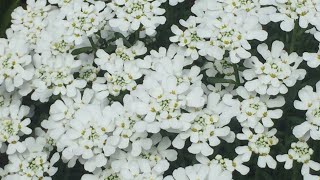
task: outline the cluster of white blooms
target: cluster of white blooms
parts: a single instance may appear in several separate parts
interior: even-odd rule
[[[314,53],[310,53],[306,52],[303,54],[303,58],[306,62],[307,60],[307,65],[312,68],[317,68],[320,64],[320,46],[319,44],[319,48],[318,52]]]
[[[171,145],[171,141],[166,137],[162,138],[161,135],[155,135],[151,137],[152,141],[149,146],[154,145],[147,150],[143,150],[138,156],[134,156],[131,154],[124,151],[118,151],[111,157],[106,166],[105,170],[96,171],[92,174],[86,174],[82,176],[81,180],[89,180],[112,179],[119,179],[128,180],[137,179],[141,180],[146,179],[163,179],[163,174],[169,167],[169,161],[175,161],[177,158],[177,152],[172,149],[167,149]]]
[[[29,114],[30,109],[28,106],[22,105],[20,101],[16,99],[21,97],[13,97],[14,95],[10,96],[7,92],[2,95],[0,94],[0,108],[0,151],[5,152],[9,155],[13,154],[17,152],[21,153],[25,151],[26,147],[20,140],[20,136],[27,135],[31,134],[32,130],[28,126],[31,122],[30,118],[25,117]]]
[[[115,13],[115,17],[109,21],[110,26],[117,31],[129,33],[136,31],[141,28],[143,33],[150,36],[155,35],[156,29],[159,25],[166,23],[166,18],[162,15],[165,13],[165,9],[161,8],[160,7],[162,3],[166,2],[166,0],[112,0],[107,6],[111,8]]]
[[[254,91],[262,95],[266,94],[270,95],[285,94],[288,92],[288,87],[293,87],[298,80],[303,80],[306,74],[306,69],[298,69],[299,64],[304,60],[295,53],[288,54],[284,49],[284,43],[279,41],[274,41],[272,44],[271,51],[268,50],[268,46],[265,44],[260,44],[256,49],[263,58],[265,62],[263,64],[256,56],[250,57],[252,58],[246,60],[244,64],[248,69],[243,72],[243,75],[246,80],[245,87],[248,91]]]
[[[168,176],[165,177],[164,180],[188,180],[199,179],[203,180],[220,179],[231,180],[232,178],[232,174],[234,171],[238,171],[240,173],[244,175],[248,173],[249,172],[249,168],[247,166],[243,165],[243,161],[238,157],[233,160],[227,159],[229,158],[223,158],[220,154],[216,155],[214,159],[210,160],[207,157],[200,155],[195,158],[202,164],[197,164],[183,168],[179,168],[175,170],[174,171],[172,175]]]
[[[240,104],[240,112],[237,116],[237,120],[240,122],[242,127],[253,128],[256,132],[261,133],[263,132],[265,127],[269,128],[274,125],[273,119],[277,119],[281,118],[282,114],[282,109],[274,109],[272,108],[284,106],[285,100],[281,95],[276,98],[272,99],[268,95],[258,96],[254,93],[250,93],[243,87],[239,87],[236,91],[239,96],[243,99]]]
[[[298,138],[310,138],[310,137],[315,140],[320,140],[320,83],[319,81],[316,85],[316,92],[314,92],[312,87],[310,86],[306,86],[299,91],[298,95],[301,101],[297,100],[294,101],[294,107],[299,110],[303,110],[307,112],[306,113],[305,122],[293,128],[293,134]]]
[[[302,163],[303,165],[301,170],[301,174],[305,176],[305,175],[309,175],[310,168],[316,171],[319,171],[320,169],[320,163],[316,162],[311,160],[311,156],[314,152],[308,145],[306,142],[302,141],[297,141],[299,142],[294,142],[291,144],[291,148],[289,149],[288,154],[278,155],[276,157],[279,162],[285,162],[284,168],[287,169],[291,169],[293,165],[293,161],[297,161],[298,163]]]
[[[282,30],[287,31],[293,31],[295,24],[296,19],[300,22],[298,23],[301,28],[307,28],[309,24],[318,25],[319,23],[318,19],[320,15],[320,8],[319,10],[320,2],[317,0],[267,0],[266,4],[273,5],[277,8],[277,12],[270,15],[271,20],[274,22],[281,22],[280,26]]]
[[[179,149],[183,148],[185,144],[186,139],[189,138],[192,143],[188,150],[190,152],[194,154],[198,154],[200,153],[206,156],[212,155],[213,151],[212,147],[216,146],[220,144],[220,139],[223,139],[231,144],[234,141],[235,135],[228,126],[230,122],[232,117],[236,115],[231,113],[232,111],[237,112],[236,108],[223,102],[224,99],[228,99],[226,94],[222,99],[219,94],[215,93],[211,93],[208,98],[207,108],[193,113],[189,128],[185,130],[176,137],[173,143],[173,146]],[[227,107],[231,112],[224,111]]]
[[[248,51],[251,47],[248,41],[255,39],[263,41],[267,38],[267,32],[263,30],[257,18],[253,16],[246,17],[245,15],[241,16],[237,16],[231,13],[224,13],[223,12],[211,13],[205,17],[192,16],[186,21],[180,19],[180,24],[187,30],[183,31],[181,30],[175,25],[172,26],[172,32],[176,35],[170,38],[171,42],[178,42],[179,46],[185,47],[185,55],[191,56],[193,60],[198,59],[199,55],[204,56],[208,56],[219,60],[223,59],[223,57],[228,51],[232,63],[237,63],[242,59],[248,58],[252,55]]]
[[[242,59],[248,58],[252,55],[247,51],[252,48],[248,41],[255,39],[261,41],[266,40],[268,33],[262,29],[258,15],[265,16],[265,13],[249,13],[247,10],[241,11],[243,5],[241,2],[238,7],[235,3],[222,1],[198,0],[191,10],[197,16],[190,16],[188,21],[180,20],[180,24],[185,28],[184,32],[175,25],[172,26],[172,32],[176,35],[169,39],[173,42],[178,42],[179,46],[185,47],[185,54],[195,60],[200,56],[208,56],[217,60],[221,60],[226,53],[229,53],[230,57],[232,63],[237,63]],[[255,7],[254,3],[251,10],[256,12],[255,8],[259,8],[260,6]],[[232,10],[232,5],[236,10]],[[242,12],[246,12],[248,13],[240,13]]]
[[[30,137],[23,141],[23,143],[26,147],[26,149],[23,153],[17,154],[9,155],[9,164],[6,165],[4,169],[5,173],[3,175],[3,180],[22,179],[28,180],[39,179],[49,179],[57,172],[58,168],[53,165],[60,159],[59,153],[55,153],[52,155],[50,155],[50,151],[48,151],[44,148],[47,142],[45,138],[39,137],[36,138]]]
[[[34,72],[34,68],[32,64],[32,59],[30,55],[28,55],[28,45],[19,37],[15,37],[17,38],[10,41],[4,39],[0,39],[0,50],[1,48],[0,55],[0,88],[5,88],[8,92],[12,92],[17,89],[23,91],[30,88],[24,87],[27,86],[26,82],[31,80],[33,76]],[[24,94],[23,92],[20,93]]]
[[[320,82],[318,78],[320,61],[320,1],[315,0],[125,0],[27,0],[25,5],[17,8],[12,12],[11,27],[5,31],[6,38],[0,38],[0,160],[4,156],[8,162],[0,162],[0,180],[50,180],[59,172],[56,163],[65,163],[68,169],[80,165],[87,173],[81,174],[81,180],[163,180],[227,180],[236,179],[240,176],[251,176],[250,169],[259,172],[266,168],[277,170],[278,163],[285,162],[284,169],[296,169],[296,163],[302,163],[301,174],[305,180],[320,178],[313,171],[320,171],[320,164],[312,160],[312,154],[319,149],[316,144],[320,138]],[[318,52],[304,48],[301,37],[305,37]],[[280,23],[285,38],[274,31]],[[191,7],[189,12],[177,12],[184,5]],[[303,118],[295,118],[302,113]]]
[[[13,35],[21,34],[21,39],[25,39],[25,41],[29,43],[32,48],[35,48],[36,44],[37,44],[38,40],[42,38],[41,32],[46,29],[50,20],[49,16],[50,18],[49,11],[53,8],[49,5],[47,5],[47,1],[45,0],[28,0],[27,6],[26,9],[19,7],[14,10],[12,14],[12,23],[11,30],[14,32],[9,36],[15,36]]]
[[[106,53],[104,50],[100,49],[96,52],[97,58],[93,60],[101,70],[108,71],[104,75],[104,77],[98,77],[93,83],[93,90],[106,94],[104,95],[110,94],[114,96],[118,96],[121,92],[126,90],[131,91],[135,89],[137,85],[136,80],[142,77],[141,67],[139,67],[137,63],[140,59],[135,57],[138,57],[145,54],[147,50],[143,42],[138,41],[136,44],[129,48],[123,45],[123,39],[118,39],[115,43],[116,45],[116,49],[114,53],[110,54]]]
[[[276,133],[276,129],[272,129],[269,131],[266,127],[263,132],[254,134],[247,128],[243,128],[243,134],[238,134],[237,137],[240,140],[248,140],[248,145],[246,146],[240,146],[235,149],[237,153],[237,154],[241,155],[242,160],[246,162],[250,160],[252,153],[258,154],[259,158],[257,163],[259,167],[264,168],[267,166],[273,169],[277,168],[276,167],[276,161],[269,155],[270,151],[270,147],[275,145],[278,143],[278,139],[274,136]]]

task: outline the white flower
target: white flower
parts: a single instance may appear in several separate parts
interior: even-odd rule
[[[263,132],[265,127],[269,128],[274,125],[273,119],[277,119],[281,118],[283,111],[280,109],[274,109],[274,108],[283,106],[285,103],[284,97],[280,96],[275,98],[271,98],[267,95],[261,95],[259,98],[256,93],[249,92],[242,86],[236,89],[238,95],[243,99],[241,102],[240,109],[241,113],[237,116],[237,120],[240,122],[242,127],[254,128],[255,131],[261,133]]]
[[[104,26],[106,25],[106,21],[113,17],[110,8],[106,7],[105,3],[101,1],[95,1],[94,3],[90,4],[86,2],[80,1],[75,1],[69,9],[65,12],[61,12],[66,18],[64,24],[67,29],[65,41],[69,43],[73,42],[77,45],[81,44],[84,40],[91,36],[98,31]]]
[[[136,99],[137,113],[140,115],[145,115],[144,120],[147,124],[152,124],[153,128],[148,128],[147,131],[155,133],[162,129],[184,129],[187,124],[188,124],[189,118],[184,118],[181,112],[181,108],[196,108],[200,107],[204,105],[203,92],[201,88],[189,86],[188,83],[180,83],[178,78],[174,76],[163,77],[163,78],[160,82],[158,81],[150,75],[144,79],[143,85],[137,86],[136,90],[132,91],[131,95],[135,96],[137,100]],[[191,99],[190,97],[195,97]]]
[[[193,60],[184,56],[184,52],[175,44],[171,44],[168,49],[160,46],[159,51],[151,50],[150,53],[151,55],[146,56],[143,60],[138,60],[137,65],[143,69],[143,73],[147,76],[152,76],[158,80],[161,81],[167,77],[171,76],[175,76],[177,78],[178,84],[197,84],[194,86],[201,86],[201,80],[203,76],[200,73],[201,69],[198,66],[186,67],[192,64]]]
[[[10,93],[6,92],[5,88],[0,88],[0,117],[4,117],[9,111],[10,105],[14,103],[16,104],[20,104],[21,102],[21,96],[17,93]]]
[[[298,138],[308,138],[310,137],[315,140],[319,140],[320,138],[320,129],[319,131],[320,123],[320,102],[319,97],[320,83],[319,81],[316,85],[316,92],[314,92],[312,87],[310,86],[306,86],[299,91],[298,95],[301,101],[295,100],[294,103],[294,107],[297,109],[302,110],[306,110],[306,121],[299,125],[294,127],[293,132],[294,136]]]
[[[114,127],[108,116],[107,118],[99,105],[90,104],[85,106],[84,106],[75,112],[74,117],[70,122],[70,128],[68,128],[64,135],[62,135],[61,139],[65,144],[66,148],[62,152],[62,159],[66,161],[73,160],[73,158],[80,158],[80,162],[85,165],[83,166],[87,171],[92,172],[96,169],[106,165],[107,159],[105,156],[104,151],[109,150],[105,143],[109,137],[107,133],[113,131]]]
[[[38,127],[34,129],[34,130],[36,137],[41,137],[38,139],[40,139],[45,143],[43,149],[43,151],[50,152],[53,150],[56,145],[55,140],[50,137],[48,133],[43,130],[42,128]]]
[[[47,132],[48,136],[54,140],[56,144],[58,151],[62,151],[66,145],[66,144],[61,138],[62,135],[66,133],[66,132],[70,127],[70,122],[75,116],[76,111],[83,107],[85,107],[89,104],[100,104],[100,101],[96,100],[94,91],[90,89],[85,89],[83,93],[82,94],[78,91],[76,96],[72,98],[66,96],[62,96],[61,99],[56,101],[51,105],[48,120],[44,120],[41,122],[41,126],[47,130]]]
[[[202,51],[198,51],[200,55],[205,56],[207,55],[216,59],[221,60],[227,51],[228,52],[232,63],[238,63],[242,59],[250,58],[251,54],[248,50],[250,50],[251,46],[248,41],[256,39],[256,40],[263,41],[267,38],[268,34],[267,32],[263,30],[261,25],[260,25],[257,17],[253,16],[245,17],[247,16],[241,15],[237,16],[231,13],[211,13],[210,16],[206,17],[201,20],[203,21],[197,28],[197,33],[199,37],[206,39],[206,43]]]
[[[208,109],[204,109],[203,111],[198,112],[194,114],[190,114],[194,117],[190,123],[191,125],[188,130],[180,133],[175,139],[173,143],[173,146],[180,149],[184,147],[186,139],[190,137],[191,145],[188,149],[188,151],[194,154],[200,153],[206,156],[211,155],[213,152],[212,146],[218,146],[220,143],[220,139],[224,139],[228,142],[232,142],[234,138],[234,133],[230,131],[230,128],[226,125],[230,122],[224,119],[220,120],[219,114],[216,114]]]
[[[32,83],[35,89],[31,96],[33,100],[39,100],[42,102],[48,101],[50,96],[55,95],[66,95],[70,97],[76,97],[77,89],[81,89],[85,87],[87,82],[82,79],[75,79],[74,75],[79,69],[81,65],[81,61],[77,60],[77,62],[71,54],[65,54],[63,55],[59,55],[55,57],[48,57],[37,55],[34,56],[34,64],[36,68],[35,74]]]
[[[297,161],[299,163],[303,163],[301,171],[301,174],[304,175],[309,174],[309,172],[310,168],[316,171],[319,171],[320,169],[320,164],[317,162],[311,160],[311,155],[312,155],[314,151],[310,148],[309,147],[307,143],[302,141],[297,141],[299,142],[294,142],[291,144],[291,148],[289,149],[288,154],[278,155],[276,156],[277,161],[281,162],[285,162],[284,168],[287,169],[291,169],[293,165],[293,161]]]
[[[186,1],[184,0],[169,0],[169,4],[172,6],[178,5],[176,4]]]
[[[191,119],[187,121],[191,124],[189,125],[187,129],[182,129],[178,136],[177,135],[173,142],[173,146],[179,149],[184,148],[186,139],[190,138],[192,144],[188,149],[188,151],[194,154],[198,154],[200,153],[206,156],[212,155],[213,151],[213,147],[220,144],[220,139],[223,139],[229,143],[233,142],[235,136],[234,134],[227,125],[228,125],[232,117],[236,116],[238,105],[236,109],[225,102],[226,96],[222,98],[219,94],[215,93],[211,93],[208,98],[208,104],[206,109],[188,114],[186,115]],[[236,114],[234,114],[229,112],[227,113],[224,109],[228,109]],[[233,100],[229,100],[230,102]]]
[[[184,31],[180,30],[178,26],[174,25],[171,27],[171,31],[176,35],[171,37],[170,36],[170,41],[173,42],[178,42],[178,46],[186,47],[186,50],[185,55],[190,57],[194,60],[198,59],[199,55],[198,51],[202,49],[204,45],[205,39],[199,37],[198,33],[197,32],[197,27],[200,22],[200,20],[196,17],[192,16],[187,19],[187,21],[181,20],[179,21],[181,25],[185,28],[188,28]]]
[[[81,178],[81,180],[92,180],[107,179],[116,180],[122,178],[119,172],[115,172],[110,166],[109,168],[107,168],[100,172],[96,174],[84,174]]]
[[[223,158],[220,154],[216,155],[214,159],[210,160],[210,159],[202,155],[197,155],[196,158],[201,164],[208,165],[212,171],[213,170],[215,169],[222,172],[227,176],[228,176],[232,177],[232,173],[235,171],[237,171],[243,175],[244,175],[248,173],[250,169],[246,166],[242,164],[244,163],[239,156],[237,157],[233,160],[227,159],[229,158]]]
[[[82,65],[79,70],[79,77],[80,79],[84,79],[87,82],[92,82],[96,80],[97,78],[98,73],[100,72],[100,68],[93,65],[93,60],[94,56],[92,54],[91,56],[86,54],[82,54],[78,56],[81,61],[81,65]]]
[[[142,73],[140,71],[139,67],[133,62],[126,62],[128,63],[120,62],[119,61],[114,65],[108,66],[107,70],[108,72],[104,74],[105,82],[104,82],[107,89],[110,94],[114,96],[118,96],[121,92],[126,90],[131,91],[135,89],[137,85],[136,80],[137,80],[142,77]],[[101,86],[105,85],[100,82],[93,82],[93,84],[98,84]]]
[[[265,2],[258,0],[243,1],[227,0],[198,0],[192,8],[192,12],[199,16],[202,16],[201,9],[205,10],[208,9],[212,11],[215,11],[227,13],[233,13],[237,15],[242,15],[244,14],[248,16],[255,16],[259,18],[259,22],[264,25],[270,22],[270,14],[272,14],[276,12],[276,8],[269,6],[265,6]]]
[[[29,54],[28,46],[23,40],[18,37],[16,37],[9,40],[5,39],[0,39],[0,50],[1,48],[0,55],[0,88],[6,87],[5,88],[8,92],[12,92],[17,89],[21,89],[21,94],[24,95],[28,94],[32,89],[24,86],[29,86],[25,83],[33,78],[34,70],[32,63],[32,58]]]
[[[252,153],[259,155],[257,165],[262,168],[264,168],[267,166],[270,168],[275,169],[277,164],[273,157],[269,154],[272,146],[276,145],[279,141],[277,137],[273,136],[276,134],[277,130],[275,129],[271,129],[270,131],[266,128],[265,127],[264,132],[260,133],[253,134],[248,128],[244,128],[242,129],[243,133],[237,134],[237,138],[240,140],[248,140],[248,145],[246,146],[238,146],[236,149],[236,153],[240,155],[241,159],[246,162],[250,160]]]
[[[11,17],[12,15],[12,23],[11,28],[15,34],[21,33],[22,37],[20,37],[21,41],[23,39],[27,41],[31,46],[31,47],[35,47],[38,40],[39,39],[41,38],[42,32],[46,27],[48,23],[49,22],[47,18],[49,13],[52,9],[51,5],[47,5],[47,1],[45,0],[27,0],[27,6],[24,10],[22,6],[20,6],[13,11]]]
[[[41,32],[40,36],[37,40],[36,44],[34,48],[37,53],[48,56],[62,54],[70,52],[75,48],[76,48],[74,42],[66,42],[66,40],[65,40],[68,36],[66,27],[64,27],[64,22],[62,18],[58,18],[59,11],[53,11],[49,13],[48,19],[49,23],[47,27],[43,30]]]
[[[22,105],[21,106],[19,102],[14,102],[8,107],[8,111],[4,112],[0,117],[0,149],[2,145],[4,147],[7,145],[4,143],[8,143],[8,145],[6,149],[6,153],[8,154],[12,154],[16,152],[20,153],[24,152],[26,148],[24,144],[19,141],[21,135],[27,134],[25,135],[31,134],[32,130],[28,127],[26,127],[30,124],[31,120],[29,118],[25,118],[29,113],[30,108],[27,106]]]
[[[304,175],[303,176],[304,180],[318,180],[320,177],[320,176],[316,175],[306,174]]]
[[[277,8],[278,12],[270,15],[270,17],[271,21],[276,22],[281,22],[280,26],[283,31],[287,31],[288,32],[294,29],[295,21],[299,19],[299,26],[302,28],[307,28],[309,24],[315,21],[316,17],[316,16],[320,12],[316,9],[318,8],[320,3],[316,0],[302,0],[304,1],[298,0],[269,0],[269,5],[273,5]]]
[[[116,49],[114,53],[109,54],[105,52],[105,51],[101,49],[97,50],[97,54],[96,52],[97,57],[94,61],[102,70],[106,70],[113,69],[108,66],[116,65],[120,61],[126,62],[135,61],[138,59],[136,57],[143,55],[147,52],[147,48],[145,47],[144,43],[140,41],[136,42],[133,46],[129,48],[123,45],[123,39],[119,38],[121,39],[119,39],[115,41],[116,47]]]
[[[132,149],[130,153],[134,156],[138,156],[143,149],[148,150],[151,148],[152,142],[150,138],[147,139],[148,133],[140,130],[139,124],[142,120],[140,116],[134,112],[134,103],[131,96],[126,95],[124,98],[124,107],[119,102],[115,102],[109,107],[105,108],[105,115],[111,117],[115,124],[115,128],[113,132],[112,131],[112,136],[118,141],[113,144],[113,146],[123,149],[127,148],[131,144]]]
[[[173,175],[171,177],[169,176],[164,179],[167,180],[192,180],[196,179],[201,180],[206,180],[208,179],[209,167],[206,165],[200,164],[196,164],[192,166],[188,166],[184,168],[181,168],[181,167],[173,171]]]
[[[245,84],[245,88],[249,91],[255,91],[260,94],[266,94],[270,95],[285,94],[288,92],[288,87],[294,86],[297,80],[303,80],[306,74],[306,70],[302,69],[298,69],[299,64],[301,63],[302,59],[297,53],[293,53],[289,54],[284,50],[284,43],[275,40],[272,44],[271,51],[268,50],[268,46],[265,44],[261,44],[256,48],[266,62],[264,64],[255,56],[245,61],[245,65],[248,69],[243,72],[243,76],[247,81]]]
[[[294,106],[296,109],[303,110],[307,110],[311,107],[312,107],[314,102],[318,102],[320,91],[320,82],[317,82],[316,87],[316,92],[314,92],[313,87],[309,86],[306,86],[301,89],[298,93],[298,97],[300,98],[300,101],[296,100],[294,102]]]
[[[37,179],[47,179],[51,180],[51,176],[53,176],[57,171],[59,169],[53,166],[59,159],[59,154],[57,153],[53,154],[50,158],[49,152],[43,151],[44,144],[45,146],[45,141],[40,137],[36,139],[29,137],[24,142],[25,146],[27,147],[27,151],[23,153],[19,154],[9,155],[9,164],[5,166],[6,171],[10,173],[3,179],[7,180],[14,179],[18,177],[18,179],[24,179],[28,180]]]
[[[109,25],[117,31],[118,30],[127,33],[127,32],[131,33],[138,30],[141,27],[145,32],[148,36],[152,36],[156,34],[156,28],[161,24],[165,23],[166,19],[163,15],[166,11],[159,6],[165,1],[157,0],[130,0],[126,1],[120,0],[114,0],[106,5],[111,8],[115,13],[116,17],[109,21]]]
[[[320,64],[320,44],[319,46],[319,51],[316,53],[309,53],[307,52],[303,53],[303,58],[306,62],[307,61],[308,66],[312,68],[317,68]]]
[[[160,134],[156,134],[151,137],[153,144],[152,148],[149,150],[143,150],[141,154],[136,157],[131,155],[131,153],[125,153],[121,151],[116,152],[113,156],[111,156],[115,158],[111,163],[112,171],[119,172],[120,179],[130,180],[138,178],[137,179],[142,180],[146,178],[162,176],[165,171],[169,168],[169,161],[175,161],[177,158],[177,152],[172,149],[168,149],[171,144],[171,142],[168,137],[162,138]]]

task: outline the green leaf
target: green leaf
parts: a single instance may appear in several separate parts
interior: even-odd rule
[[[116,50],[117,46],[115,45],[110,45],[112,44],[109,45],[105,48],[103,49],[108,53],[112,53]]]
[[[240,78],[239,74],[238,65],[237,64],[233,64],[233,67],[236,80],[236,85],[238,86],[240,83]]]
[[[212,84],[221,83],[238,84],[237,83],[237,82],[233,80],[229,79],[218,78],[214,77],[210,77],[208,78],[207,79],[208,83]]]
[[[16,8],[20,5],[20,0],[0,0],[0,37],[5,37],[6,35],[5,33],[7,29],[10,25],[11,21],[11,14],[14,10]]]
[[[93,48],[91,47],[81,47],[83,48],[76,49],[71,52],[72,55],[78,55],[82,53],[87,53],[93,51]]]

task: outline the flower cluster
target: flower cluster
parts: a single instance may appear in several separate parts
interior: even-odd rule
[[[316,159],[320,137],[320,82],[318,76],[320,72],[320,0],[27,0],[24,5],[13,10],[11,16],[11,24],[0,41],[0,179],[9,180],[59,179],[65,168],[81,167],[85,172],[76,177],[82,180],[144,180],[148,179],[163,180],[211,180],[218,179],[227,180],[245,178],[252,179],[252,173],[258,179],[272,171],[280,171],[274,179],[282,179],[279,174],[285,169],[292,171],[294,175],[309,180],[319,178],[320,165]],[[278,165],[284,162],[284,168]]]

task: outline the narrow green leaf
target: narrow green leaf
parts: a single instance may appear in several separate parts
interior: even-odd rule
[[[93,51],[93,48],[91,47],[81,47],[83,48],[76,49],[71,52],[72,55],[78,55],[82,53],[87,53]]]
[[[108,53],[112,53],[116,50],[117,46],[115,45],[109,45],[105,48],[103,49]]]
[[[236,84],[237,86],[240,85],[240,78],[239,74],[238,65],[237,64],[233,64],[233,67],[236,80]]]
[[[93,37],[89,37],[89,40],[92,47],[96,52],[97,48],[97,47],[92,38]]]
[[[218,78],[214,77],[210,77],[208,78],[207,79],[208,83],[212,84],[221,83],[223,83],[236,84],[238,83],[233,80],[229,79]]]

